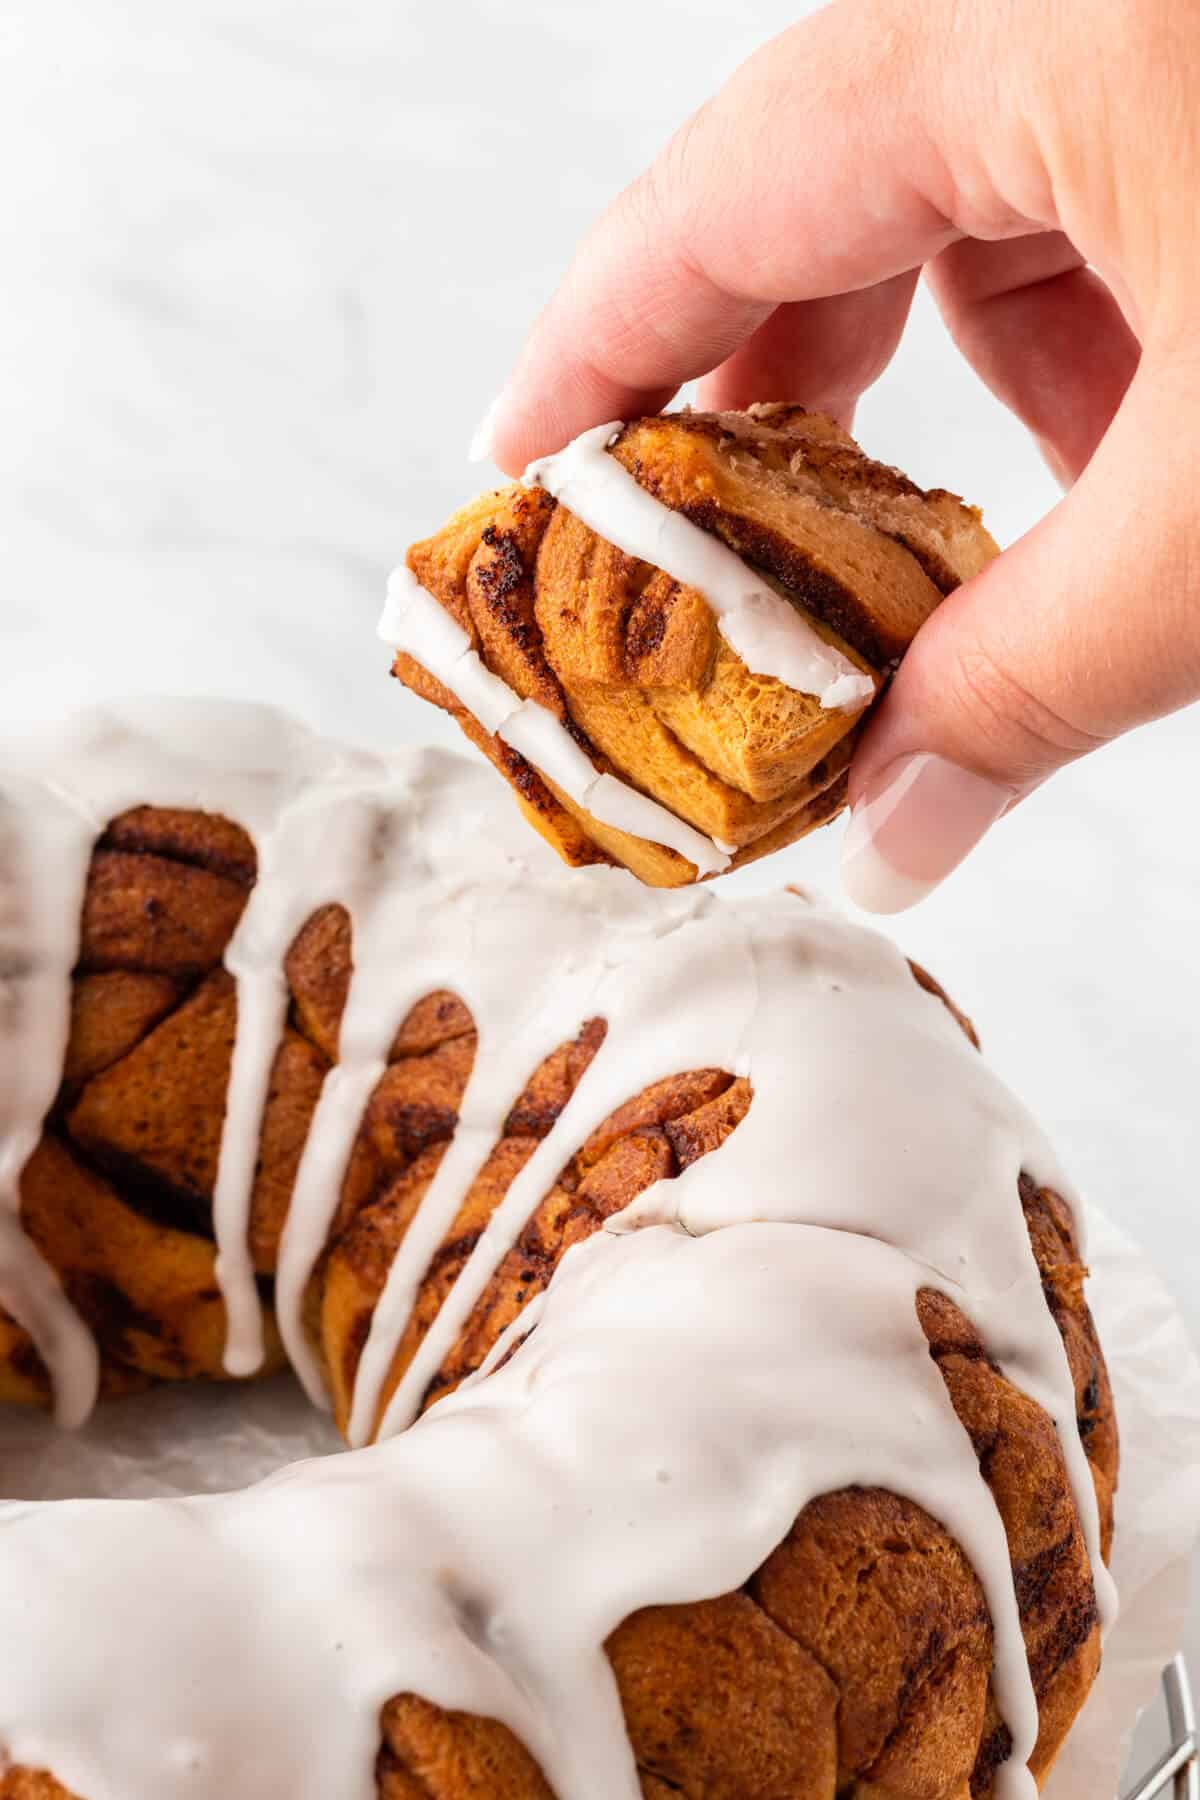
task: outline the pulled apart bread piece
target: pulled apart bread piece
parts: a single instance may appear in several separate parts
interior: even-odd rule
[[[706,869],[679,848],[600,818],[561,782],[490,727],[463,696],[402,639],[393,671],[413,691],[445,709],[509,780],[527,817],[568,863],[615,862],[653,886],[682,886],[722,866],[739,866],[785,845],[835,816],[845,803],[848,766],[864,712],[942,597],[981,570],[998,551],[977,511],[943,490],[923,491],[895,470],[870,460],[834,421],[795,405],[760,405],[746,412],[673,414],[637,420],[620,428],[606,451],[667,514],[678,514],[744,561],[749,582],[780,596],[814,637],[862,676],[859,699],[832,708],[770,674],[753,671],[731,645],[706,594],[611,542],[540,485],[515,485],[480,497],[407,554],[407,567],[513,699],[542,707],[596,772],[649,799],[717,848]]]

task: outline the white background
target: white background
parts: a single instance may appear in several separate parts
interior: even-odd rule
[[[7,0],[0,17],[0,716],[60,709],[72,700],[146,690],[266,696],[332,731],[377,743],[452,733],[391,682],[373,628],[388,565],[480,484],[464,445],[580,231],[603,202],[754,44],[804,8],[781,0],[419,0]],[[1200,954],[1196,943],[1198,716],[1186,715],[1143,732],[1062,776],[1000,828],[961,874],[895,932],[975,1016],[992,1059],[1042,1118],[1081,1185],[1151,1249],[1193,1325],[1200,1319],[1200,1240],[1195,1225]],[[870,451],[981,503],[1000,540],[1011,541],[1056,499],[1032,446],[956,359],[923,300],[894,368],[861,408],[858,433]],[[771,878],[833,882],[837,829],[775,861]]]

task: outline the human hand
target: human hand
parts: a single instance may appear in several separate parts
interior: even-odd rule
[[[1026,422],[1069,492],[1032,531],[942,605],[918,635],[855,755],[843,869],[850,896],[874,911],[895,911],[918,900],[956,866],[997,818],[1056,769],[1128,729],[1200,697],[1200,556],[1193,517],[1200,499],[1200,241],[1200,4],[1195,0],[843,0],[765,45],[685,127],[588,235],[483,426],[481,448],[512,473],[597,422],[658,410],[685,380],[703,374],[700,404],[719,409],[762,399],[796,399],[849,421],[857,398],[890,361],[922,270],[958,345],[998,397]]]

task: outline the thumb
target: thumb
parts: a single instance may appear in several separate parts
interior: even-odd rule
[[[843,880],[851,900],[873,912],[898,912],[922,899],[954,869],[1003,813],[1060,767],[1133,727],[1200,698],[1200,560],[1192,517],[1200,484],[1200,360],[1193,354],[1143,363],[1135,382],[1079,483],[1039,525],[941,606],[918,635],[863,739],[851,772],[852,817],[843,846]]]

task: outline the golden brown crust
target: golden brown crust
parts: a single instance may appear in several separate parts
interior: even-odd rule
[[[607,1644],[646,1796],[871,1800],[986,1800],[1008,1745],[990,1688],[991,1625],[976,1576],[950,1536],[909,1500],[856,1488],[814,1500],[742,1592],[687,1606],[652,1607],[626,1620]],[[94,969],[95,938],[77,977],[67,1082],[22,1183],[23,1220],[98,1336],[107,1392],[126,1392],[155,1379],[220,1378],[224,1320],[214,1276],[209,1212],[236,1000],[218,961],[254,874],[232,825],[138,809],[107,832],[92,865],[111,944],[127,944],[130,968]],[[1042,1723],[1034,1771],[1044,1776],[1092,1682],[1100,1654],[1092,1580],[1053,1425],[995,1366],[971,1325],[943,1294],[922,1291],[918,1316],[1007,1530]],[[360,1131],[308,1309],[339,1418],[345,1421],[357,1359],[385,1276],[451,1136],[476,1049],[473,1022],[459,998],[441,991],[421,1000],[402,1023]],[[684,1071],[632,1097],[593,1132],[537,1205],[426,1389],[428,1407],[478,1367],[566,1252],[656,1179],[669,1179],[722,1143],[754,1104],[748,1084],[718,1069]],[[259,1270],[271,1270],[299,1153],[321,1082],[335,1057],[354,951],[348,915],[334,905],[310,918],[286,958],[292,1006],[275,1065],[254,1196],[252,1243]],[[547,1800],[549,1788],[527,1752],[498,1722],[449,1713],[403,1694],[384,1708],[377,1784],[387,1800]],[[495,1207],[550,1130],[603,1041],[604,1021],[591,1021],[529,1074],[492,1152],[422,1280],[414,1318],[386,1385],[393,1391]],[[1119,1452],[1111,1392],[1087,1302],[1069,1208],[1023,1176],[1019,1193],[1049,1308],[1064,1339],[1108,1545]],[[28,1338],[0,1314],[0,1398],[45,1405],[49,1384]],[[0,1800],[72,1800],[49,1775],[14,1769],[0,1777]],[[930,976],[914,967],[914,979],[971,1030]],[[145,899],[164,902],[147,910],[142,943],[132,924]],[[112,855],[126,859],[113,887]],[[269,1365],[280,1356],[269,1328]]]
[[[180,983],[168,975],[140,974],[131,970],[115,970],[78,976],[72,986],[72,1011],[68,1050],[63,1069],[63,1084],[72,1091],[123,1058],[174,1006],[180,995]]]
[[[811,480],[806,444],[797,436],[781,446],[776,429],[761,416],[750,420],[736,414],[685,414],[677,418],[648,418],[626,427],[613,453],[657,498],[723,540],[749,563],[773,578],[815,620],[872,667],[883,668],[898,658],[941,596],[908,551]],[[846,451],[864,469],[879,468],[853,450]]]
[[[641,790],[697,829],[734,850],[733,867],[792,841],[841,810],[857,718],[749,671],[726,643],[704,597],[605,541],[541,489],[516,486],[481,497],[408,554],[410,569],[466,631],[486,665],[523,698],[536,700],[569,730],[597,769]],[[996,549],[976,513],[942,490],[925,493],[898,472],[870,461],[834,422],[796,407],[756,407],[745,413],[683,413],[637,420],[623,429],[611,453],[654,496],[729,545],[879,687],[943,595],[984,566]],[[651,885],[675,886],[697,879],[698,869],[677,852],[604,826],[491,733],[411,656],[400,653],[393,671],[409,688],[450,713],[512,785],[527,816],[569,863],[616,860]]]
[[[0,1800],[78,1800],[48,1772],[18,1767],[12,1767],[0,1774]]]
[[[818,494],[901,543],[943,595],[980,572],[994,556],[998,548],[982,524],[981,513],[944,489],[923,490],[896,469],[865,457],[851,436],[827,417],[790,404],[758,404],[747,409],[767,462],[777,467],[784,461],[793,479],[807,481]],[[717,416],[725,432],[745,431],[744,414],[726,413]]]

